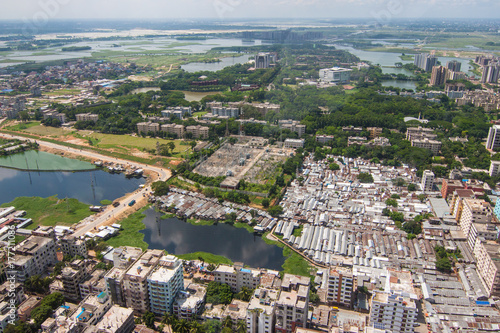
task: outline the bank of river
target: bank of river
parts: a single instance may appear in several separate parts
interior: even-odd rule
[[[71,171],[94,170],[96,167],[91,163],[75,159],[66,158],[61,156],[40,151],[32,150],[21,153],[0,157],[0,167],[12,168],[22,170],[49,171]]]
[[[268,244],[259,236],[249,232],[243,228],[236,228],[230,225],[221,223],[214,225],[194,225],[174,217],[161,220],[162,213],[150,209],[145,212],[146,216],[143,221],[146,228],[140,232],[144,235],[144,241],[149,244],[149,248],[156,249],[163,249],[172,254],[179,255],[196,252],[208,252],[228,258],[234,262],[241,262],[252,267],[263,267],[277,270],[281,270],[284,263],[283,249],[275,245]]]

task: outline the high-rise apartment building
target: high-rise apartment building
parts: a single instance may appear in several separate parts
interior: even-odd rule
[[[351,308],[353,304],[353,290],[355,290],[355,279],[352,273],[352,270],[340,267],[331,268],[328,275],[327,286],[327,302],[334,305],[339,305]]]
[[[433,172],[429,170],[425,170],[422,175],[421,184],[422,191],[427,192],[431,192],[433,189],[434,182],[435,176]]]
[[[279,333],[293,333],[296,327],[306,327],[309,305],[309,288],[310,278],[288,274],[285,274],[282,282],[280,295],[276,303],[276,318],[275,331]]]
[[[167,255],[160,258],[160,259],[156,267],[151,273],[147,280],[149,296],[150,311],[158,315],[162,315],[166,313],[171,313],[174,301],[177,295],[184,287],[183,268],[181,260],[176,257],[171,255]]]
[[[430,85],[433,86],[439,86],[445,84],[447,75],[447,68],[443,66],[434,66],[432,69],[432,73],[430,81]]]
[[[452,60],[454,61],[448,61],[445,67],[451,71],[456,72],[460,72],[461,68],[461,62],[460,62],[456,60]]]
[[[269,288],[257,288],[255,291],[249,303],[247,310],[247,332],[252,333],[270,333],[274,332],[275,316],[275,312],[276,302],[278,298],[279,292],[278,290]]]
[[[500,125],[493,125],[489,130],[489,131],[486,144],[486,148],[492,150],[496,148],[500,147]]]
[[[436,56],[425,53],[421,53],[423,54],[416,54],[414,58],[414,65],[418,67],[427,72],[430,72],[435,65],[436,67],[437,61],[437,57],[434,57]]]

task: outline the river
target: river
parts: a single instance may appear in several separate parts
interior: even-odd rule
[[[228,258],[235,262],[241,262],[252,267],[260,267],[281,270],[285,259],[281,247],[265,243],[260,236],[255,235],[242,228],[237,228],[222,223],[215,225],[193,225],[176,218],[160,219],[162,214],[151,209],[145,212],[146,216],[143,221],[147,229],[140,231],[145,235],[144,240],[153,249],[163,249],[172,254],[177,255],[201,251],[223,256]]]

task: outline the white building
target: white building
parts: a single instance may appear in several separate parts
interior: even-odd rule
[[[200,314],[205,303],[206,293],[206,287],[202,285],[192,283],[187,286],[185,291],[181,290],[178,295],[174,302],[173,307],[173,314],[179,319],[192,320],[196,320],[197,316]]]
[[[320,69],[319,72],[319,77],[320,81],[326,82],[341,83],[346,83],[350,81],[350,72],[353,70],[339,67],[331,67],[333,68]]]
[[[489,131],[486,144],[486,148],[492,150],[496,148],[500,147],[500,132],[499,134],[500,129],[500,125],[493,125],[489,130]]]
[[[431,192],[433,189],[434,182],[435,176],[433,172],[429,170],[425,170],[422,175],[421,185],[422,191],[427,192]]]
[[[33,275],[42,275],[48,267],[51,267],[57,263],[57,259],[55,241],[51,238],[36,236],[31,236],[26,239],[14,247],[14,265],[13,269],[16,273],[18,282],[24,282],[29,277]]]
[[[396,333],[400,333],[404,332],[409,333],[413,333],[418,311],[415,302],[409,298],[396,293],[390,293],[386,292],[374,291],[370,313],[369,325],[377,329],[381,329]]]
[[[133,310],[128,308],[124,308],[114,305],[106,312],[101,321],[96,325],[97,329],[97,332],[116,333],[128,333],[132,332],[135,326]]]
[[[83,240],[70,235],[60,238],[59,242],[62,251],[64,255],[68,255],[72,257],[77,255],[87,259],[88,253],[86,242]]]
[[[224,265],[219,265],[213,272],[216,282],[222,283],[226,284],[230,286],[232,291],[236,293],[241,291],[241,287],[245,287],[249,289],[255,289],[260,283],[260,271],[255,269],[245,268],[242,263],[236,263],[232,266]]]
[[[295,327],[306,327],[309,307],[309,288],[310,278],[288,274],[285,274],[281,286],[281,292],[277,301],[276,302],[276,320],[275,327],[276,331],[284,333],[292,333]]]
[[[182,262],[177,257],[170,255],[164,256],[159,260],[158,265],[153,271],[147,280],[149,295],[150,311],[158,315],[162,315],[167,312],[171,314],[174,300],[179,292],[184,288],[183,271]]]
[[[247,332],[252,333],[270,333],[274,332],[274,328],[275,322],[274,323],[276,302],[278,298],[279,292],[278,290],[267,288],[257,288],[255,291],[249,303],[247,310]]]
[[[303,139],[291,139],[289,138],[285,140],[284,145],[285,148],[303,148],[304,146],[305,140]]]
[[[490,166],[489,173],[490,177],[494,177],[498,175],[500,172],[500,161],[491,161]]]
[[[90,121],[94,122],[94,123],[98,121],[98,114],[86,113],[82,113],[80,114],[76,114],[75,116],[77,121]]]

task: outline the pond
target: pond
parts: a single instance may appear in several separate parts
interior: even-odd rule
[[[0,157],[0,167],[6,167],[24,170],[49,171],[72,171],[91,170],[96,168],[93,164],[88,162],[67,158],[57,155],[35,150],[31,150],[23,153]]]
[[[248,62],[252,55],[246,54],[241,56],[235,57],[231,57],[221,58],[219,62],[209,63],[199,62],[195,62],[180,66],[182,69],[188,72],[209,71],[218,71],[223,69],[226,67],[231,66],[237,64],[243,64]]]
[[[389,86],[396,87],[401,89],[414,90],[415,92],[416,88],[416,84],[414,81],[398,80],[391,80],[387,81],[383,81],[382,83],[382,86],[389,87]]]
[[[146,216],[142,222],[147,226],[141,233],[145,234],[144,241],[153,249],[163,249],[172,254],[177,255],[202,251],[226,257],[235,262],[241,262],[252,267],[263,267],[281,271],[284,262],[283,251],[279,246],[266,244],[261,237],[251,233],[244,229],[221,223],[214,225],[193,225],[176,218],[161,219],[162,213],[150,209],[145,212]]]

